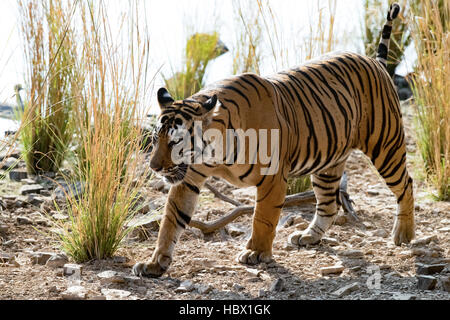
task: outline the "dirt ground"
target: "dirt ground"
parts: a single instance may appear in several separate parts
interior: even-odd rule
[[[7,179],[0,181],[0,197],[7,206],[0,213],[0,236],[1,242],[0,253],[15,256],[15,263],[0,263],[0,299],[56,299],[71,298],[66,289],[74,286],[83,292],[81,299],[376,299],[430,299],[449,300],[448,284],[450,273],[450,202],[433,202],[429,197],[424,183],[415,178],[416,210],[416,240],[411,244],[397,247],[391,241],[389,235],[393,225],[393,214],[396,209],[396,200],[364,155],[355,151],[347,163],[348,187],[359,221],[353,221],[341,212],[338,220],[325,235],[326,239],[318,245],[299,248],[286,245],[288,235],[296,230],[302,230],[313,217],[314,209],[313,205],[284,209],[274,243],[274,262],[252,266],[241,265],[234,260],[250,236],[251,215],[240,217],[229,226],[209,235],[203,235],[198,229],[188,228],[176,247],[173,262],[166,275],[158,279],[139,278],[131,276],[131,268],[136,262],[146,260],[152,255],[158,231],[150,231],[146,240],[130,236],[112,259],[83,263],[81,276],[65,276],[62,269],[33,263],[33,254],[37,252],[61,253],[50,224],[39,214],[45,206],[29,204],[22,197],[5,195],[16,192],[23,183],[13,183]],[[233,207],[217,199],[207,190],[203,190],[195,220],[215,220]],[[432,264],[444,264],[444,269],[433,275],[437,285],[431,290],[418,289],[417,263]],[[416,172],[412,165],[415,149],[411,126],[410,107],[404,106],[407,130],[410,173],[415,176]],[[252,190],[235,191],[231,186],[215,181],[216,187],[238,200],[252,203]],[[148,187],[144,193],[151,209],[163,206],[167,194]],[[321,268],[338,265],[343,272],[323,275]],[[17,216],[28,217],[32,224],[24,224],[18,221]],[[50,196],[52,190],[45,190],[40,194],[44,201]],[[111,277],[98,274],[109,270],[117,272]]]

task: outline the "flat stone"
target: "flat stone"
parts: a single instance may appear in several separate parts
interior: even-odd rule
[[[191,280],[186,280],[182,282],[179,287],[175,289],[175,293],[182,293],[189,292],[193,290],[194,290],[194,285]]]
[[[131,294],[131,292],[125,290],[113,289],[101,289],[101,293],[106,297],[106,300],[121,300],[126,298],[130,296]]]
[[[55,212],[57,213],[52,214],[52,216],[51,217],[56,220],[63,221],[69,219],[69,216],[61,213]]]
[[[232,288],[236,291],[242,291],[246,288],[241,285],[237,283],[233,283],[235,284],[232,284]]]
[[[133,228],[131,236],[138,236],[140,239],[145,240],[148,238],[148,231],[158,231],[160,223],[162,219],[162,214],[149,213],[149,214],[137,216],[127,223],[126,228]]]
[[[323,276],[331,274],[337,274],[342,273],[345,269],[345,267],[341,265],[333,265],[335,266],[324,267],[320,268],[321,275]]]
[[[17,218],[16,216],[16,222],[20,225],[29,225],[33,224],[33,221],[30,219],[26,217],[22,216],[18,216]]]
[[[343,297],[359,289],[360,287],[360,286],[358,282],[354,282],[335,291],[332,294],[338,297]]]
[[[269,290],[271,292],[280,292],[284,290],[285,288],[284,280],[280,278],[279,278],[275,280],[271,283]]]
[[[118,272],[110,270],[106,271],[104,271],[96,275],[100,278],[100,282],[104,285],[104,284],[119,283],[125,283],[125,281],[124,277],[119,274]]]
[[[417,263],[416,266],[416,272],[417,274],[426,275],[430,275],[438,273],[439,273],[447,266],[444,264],[435,264],[429,265]]]
[[[432,236],[428,236],[424,237],[411,241],[411,245],[416,246],[421,246],[429,244],[432,241],[436,242],[438,239],[437,235],[430,235]]]
[[[338,255],[344,256],[350,258],[360,258],[364,256],[364,252],[360,250],[356,250],[352,249],[350,250],[346,250],[338,253]]]
[[[43,252],[36,252],[31,255],[31,260],[33,265],[34,264],[45,265],[50,258],[51,257],[53,256],[53,253]]]
[[[386,230],[382,229],[377,229],[373,231],[371,231],[371,235],[374,236],[378,237],[385,238],[389,237],[389,233]]]
[[[47,260],[46,265],[47,267],[54,268],[59,268],[64,267],[64,266],[68,261],[68,257],[64,254],[54,254]]]
[[[27,178],[26,177],[22,179],[21,178],[21,182],[27,184],[36,184],[36,180]]]
[[[347,223],[348,219],[346,215],[340,214],[339,213],[334,221],[334,224],[340,226],[341,226]]]
[[[378,190],[374,189],[368,189],[367,191],[368,195],[373,196],[378,196],[380,194]]]
[[[437,280],[435,277],[427,275],[419,275],[418,277],[417,275],[418,282],[417,287],[418,285],[418,289],[423,290],[432,290],[436,287],[437,281]]]
[[[237,237],[241,235],[244,235],[246,232],[247,231],[246,228],[244,228],[236,224],[230,224],[226,226],[226,229],[229,235],[233,237]]]
[[[6,234],[8,232],[9,228],[6,224],[0,224],[0,234]]]
[[[0,160],[1,168],[1,169],[6,170],[10,170],[15,168],[18,164],[19,163],[17,159],[12,157],[8,157],[10,158],[5,159],[1,161]]]
[[[212,291],[213,287],[212,284],[206,284],[208,285],[202,284],[197,287],[197,292],[200,294],[207,294]]]
[[[439,229],[438,230],[438,231],[443,233],[446,232],[444,233],[449,232],[450,232],[450,227],[444,227]]]
[[[447,276],[441,277],[440,280],[441,285],[443,290],[447,292],[450,292],[450,277],[448,274]]]
[[[27,178],[28,176],[26,169],[19,169],[17,170],[12,170],[9,172],[9,176],[10,180],[19,182]]]
[[[324,237],[321,239],[321,243],[331,246],[335,246],[339,245],[339,241],[337,239],[329,237]]]
[[[82,286],[72,286],[62,293],[61,294],[62,299],[65,300],[82,300],[86,299],[87,290]]]
[[[410,294],[406,294],[398,292],[397,292],[391,297],[395,300],[416,300],[417,298],[417,296]]]
[[[65,264],[63,267],[63,272],[64,276],[73,276],[71,275],[81,276],[83,268],[81,265],[75,264]]]
[[[5,253],[0,253],[0,263],[12,264],[16,264],[15,256],[11,254]]]
[[[80,182],[69,183],[69,184],[65,182],[60,182],[53,192],[52,197],[61,201],[66,200],[66,197],[73,198],[77,201],[84,192],[84,184]]]
[[[32,185],[24,185],[20,188],[19,193],[22,195],[33,194],[31,193],[39,194],[40,192],[40,191],[44,189],[44,187],[38,184],[34,184]]]

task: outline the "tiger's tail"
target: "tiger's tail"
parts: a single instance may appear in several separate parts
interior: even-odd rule
[[[398,15],[400,11],[400,6],[396,3],[391,4],[391,5],[387,15],[387,20],[383,28],[382,34],[378,48],[376,59],[382,64],[386,67],[387,65],[387,61],[389,49],[389,45],[392,28],[392,22]]]

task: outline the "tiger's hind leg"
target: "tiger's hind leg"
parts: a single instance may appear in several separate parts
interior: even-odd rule
[[[415,234],[414,209],[413,183],[412,179],[409,175],[406,166],[406,150],[404,144],[399,148],[395,146],[392,149],[385,152],[383,157],[379,157],[372,161],[380,174],[384,179],[387,185],[397,198],[398,207],[395,216],[394,224],[392,232],[392,237],[393,241],[396,245],[400,245],[403,243],[408,243],[414,238]]]
[[[295,232],[289,236],[288,240],[291,244],[298,245],[316,244],[320,241],[323,235],[333,223],[340,206],[341,205],[339,195],[340,181],[344,171],[345,165],[345,161],[340,164],[317,174],[312,175],[312,179],[313,189],[317,200],[315,216],[307,229],[301,232]]]

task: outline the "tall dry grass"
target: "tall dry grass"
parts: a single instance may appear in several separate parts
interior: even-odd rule
[[[62,226],[65,231],[61,236],[62,247],[75,261],[86,261],[92,259],[101,259],[112,256],[130,229],[125,228],[126,223],[136,212],[136,202],[138,191],[147,175],[139,169],[141,133],[139,124],[144,117],[143,98],[150,84],[147,78],[149,43],[146,30],[141,30],[142,26],[139,16],[140,9],[138,2],[131,2],[130,11],[121,17],[119,34],[123,33],[127,35],[122,42],[116,42],[116,34],[109,22],[106,3],[102,1],[88,1],[81,4],[80,15],[82,27],[81,38],[82,44],[77,66],[82,72],[83,86],[77,87],[78,107],[74,111],[78,143],[76,169],[76,176],[71,178],[83,182],[83,191],[78,198],[68,196],[69,225]]]
[[[72,115],[74,90],[78,85],[75,65],[76,53],[75,35],[71,23],[78,1],[72,2],[64,2],[60,0],[19,0],[21,30],[23,35],[25,56],[27,71],[25,102],[25,108],[21,118],[22,122],[19,132],[21,141],[23,145],[23,156],[29,172],[35,174],[58,171],[66,154],[72,135],[71,119]]]
[[[426,173],[427,180],[435,190],[434,194],[437,199],[444,200],[450,200],[450,87],[449,83],[450,67],[450,4],[445,1],[424,1],[413,7],[411,20],[412,32],[415,47],[418,53],[417,63],[415,73],[413,90],[416,103],[416,124],[419,149]]]

